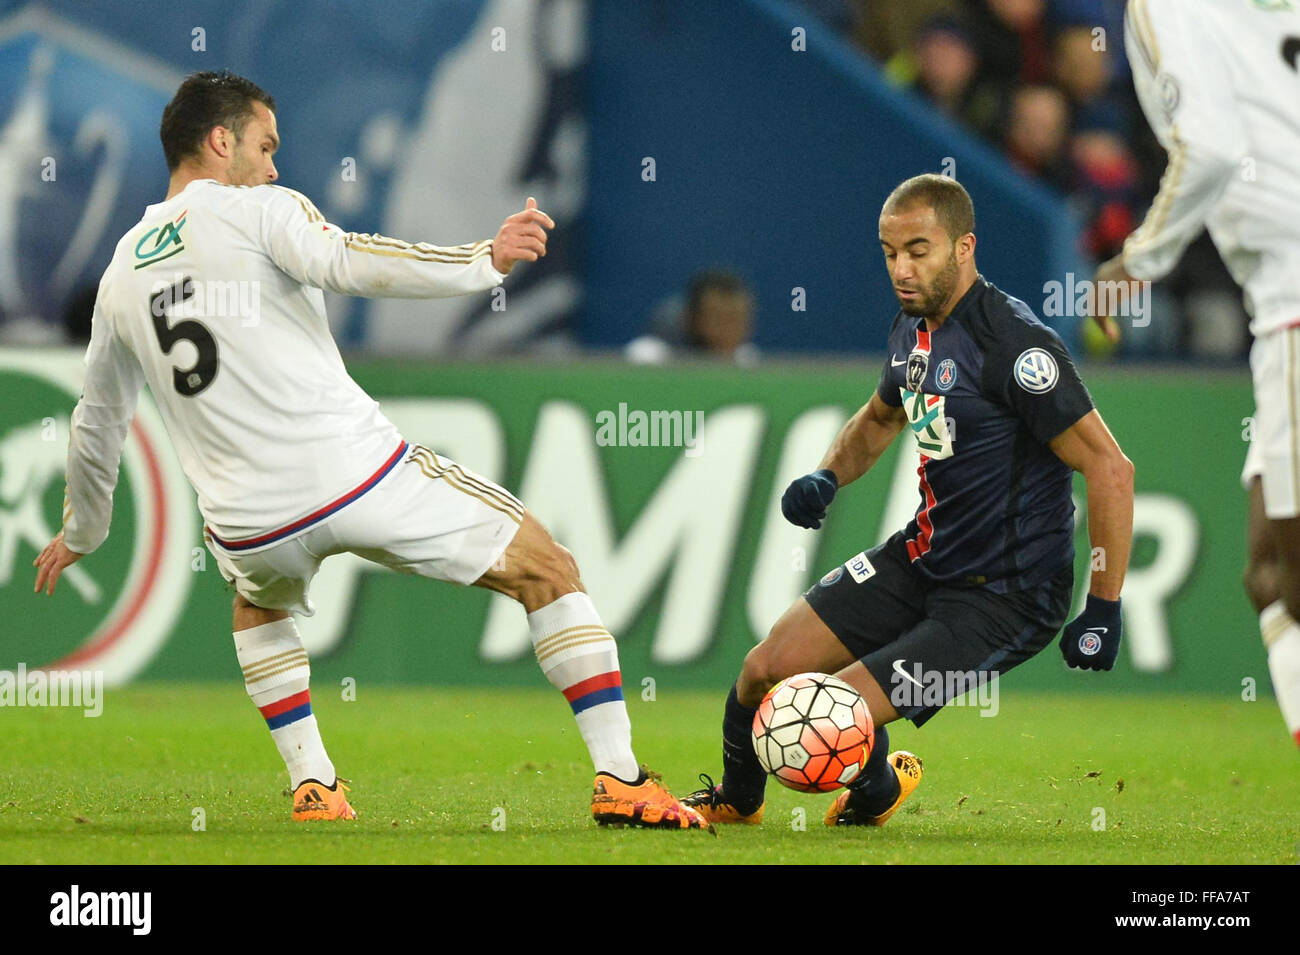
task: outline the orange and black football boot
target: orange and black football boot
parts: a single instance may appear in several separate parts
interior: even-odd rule
[[[887,809],[875,816],[860,816],[849,803],[852,793],[846,789],[838,795],[827,811],[824,822],[829,826],[872,825],[883,826],[920,783],[922,772],[922,760],[909,751],[896,751],[888,755],[888,762],[897,775],[900,786],[899,795]]]
[[[635,783],[627,783],[608,773],[598,773],[593,784],[592,814],[597,823],[604,825],[675,829],[704,829],[712,832],[713,828],[700,813],[679,801],[660,783],[657,775],[650,773],[643,766],[640,780]]]
[[[295,790],[293,796],[293,820],[298,821],[355,820],[357,816],[346,797],[348,790],[344,780],[336,778],[335,784],[328,787],[316,779],[305,779]]]
[[[699,778],[705,784],[705,788],[698,790],[683,798],[682,803],[698,811],[708,822],[715,824],[739,824],[756,825],[762,822],[765,803],[760,803],[756,810],[744,814],[733,804],[723,800],[721,785],[715,785],[711,777],[702,773]]]

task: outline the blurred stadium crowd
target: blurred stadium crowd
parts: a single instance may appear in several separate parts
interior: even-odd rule
[[[1125,238],[1139,223],[1157,190],[1166,156],[1150,131],[1136,99],[1123,43],[1124,0],[802,0],[807,7],[878,64],[894,85],[909,90],[1001,152],[1022,172],[1067,196],[1084,225],[1079,251],[1096,263],[1118,254]],[[1164,320],[1131,332],[1131,351],[1143,354],[1207,359],[1244,357],[1248,342],[1240,292],[1204,233],[1156,295]]]

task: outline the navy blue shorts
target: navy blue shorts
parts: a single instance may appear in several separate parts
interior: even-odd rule
[[[902,531],[881,545],[834,568],[803,595],[830,630],[868,668],[899,714],[920,727],[951,698],[978,689],[983,697],[991,680],[1031,658],[1051,642],[1067,620],[1073,588],[1073,569],[1070,564],[1035,588],[1001,595],[981,586],[958,587],[934,582],[915,569],[908,558]]]

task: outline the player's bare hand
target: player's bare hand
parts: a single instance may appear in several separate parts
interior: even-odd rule
[[[1101,290],[1110,286],[1105,286],[1101,283],[1118,283],[1117,287],[1121,289],[1120,295],[1132,294],[1133,284],[1137,281],[1126,271],[1121,254],[1109,259],[1098,267],[1094,280],[1094,301],[1097,309],[1092,317],[1108,340],[1113,343],[1118,343],[1120,336],[1120,327],[1114,316],[1101,313],[1100,303],[1107,300],[1115,300],[1108,296],[1102,296]]]
[[[38,569],[34,592],[39,593],[45,587],[47,595],[52,595],[61,572],[84,555],[70,550],[63,542],[64,532],[60,532],[44,549],[32,564]]]
[[[555,228],[554,221],[537,207],[536,199],[528,197],[525,209],[507,218],[493,241],[492,264],[499,273],[508,274],[517,261],[535,261],[546,254],[547,230]]]

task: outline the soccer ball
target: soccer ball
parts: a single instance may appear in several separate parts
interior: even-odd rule
[[[874,740],[874,727],[865,702],[858,692],[839,678],[819,673],[804,673],[790,677],[774,686],[760,703],[753,722],[752,737],[755,752],[764,769],[785,786],[802,792],[828,792],[846,785],[861,771],[869,756]]]

